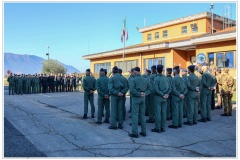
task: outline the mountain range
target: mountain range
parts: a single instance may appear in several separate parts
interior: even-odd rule
[[[41,73],[42,63],[45,59],[42,58],[34,55],[26,55],[28,54],[23,55],[11,53],[4,53],[4,74],[7,74],[7,71],[10,70],[10,72],[19,74],[23,73],[24,74],[30,74]],[[72,73],[76,72],[79,73],[80,71],[74,67],[70,65],[67,65],[62,63],[65,69],[66,67],[67,69],[67,73]]]

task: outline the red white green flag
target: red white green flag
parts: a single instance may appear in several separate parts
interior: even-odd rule
[[[122,32],[121,39],[122,43],[124,39],[126,36],[126,40],[128,40],[128,34],[126,30],[126,16],[123,21],[123,25]]]

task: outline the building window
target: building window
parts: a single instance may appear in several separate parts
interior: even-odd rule
[[[226,58],[225,67],[228,68],[234,68],[234,52],[226,52]]]
[[[164,32],[163,30],[163,36],[164,38],[168,36],[168,33],[166,29]]]
[[[197,23],[193,23],[192,25],[191,23],[192,32],[198,32],[198,28]]]
[[[124,61],[124,63],[122,62],[117,62],[115,63],[118,68],[122,69],[123,72],[127,72],[131,70],[133,68],[134,68],[138,66],[138,60],[132,60],[130,61]]]
[[[224,68],[224,64],[222,60],[223,56],[224,53],[216,53],[216,66],[219,68]]]
[[[153,59],[144,59],[144,68],[150,69],[151,71],[151,67],[154,65],[156,65],[160,64],[164,66],[165,66],[165,58],[157,58]]]
[[[155,35],[155,39],[159,39],[159,32],[156,32]]]
[[[99,73],[99,72],[101,68],[106,69],[107,69],[107,72],[110,72],[111,68],[110,62],[106,62],[108,63],[99,63],[94,65],[94,69],[95,73]]]
[[[214,63],[214,53],[209,53],[208,56],[208,63],[210,66],[210,62],[213,61]]]
[[[147,35],[148,41],[152,40],[152,38],[151,34],[149,34]]]
[[[187,26],[183,26],[182,29],[182,34],[187,34]]]

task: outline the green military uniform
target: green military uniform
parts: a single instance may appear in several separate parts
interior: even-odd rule
[[[36,78],[37,77],[33,76],[32,81],[32,93],[36,93]]]
[[[132,110],[132,96],[130,92],[130,113]],[[134,77],[133,75],[129,75],[131,76],[128,78],[129,85],[131,81]]]
[[[90,101],[91,109],[92,118],[94,118],[95,109],[94,102],[94,93],[90,93],[90,90],[95,91],[96,89],[96,79],[93,77],[89,75],[87,75],[83,80],[83,84],[82,84],[84,91],[84,115],[86,115],[87,117],[88,111],[88,101]],[[89,71],[90,73],[90,70]]]
[[[15,85],[14,77],[13,77],[11,73],[11,76],[8,77],[7,80],[9,83],[9,96],[11,93],[12,91],[12,95],[14,95]]]
[[[158,132],[160,132],[160,130],[165,131],[166,117],[167,103],[167,99],[163,98],[167,93],[168,95],[169,85],[167,78],[163,74],[159,74],[155,77],[154,82],[154,88],[153,86],[154,92],[154,101],[155,119],[155,130]]]
[[[24,94],[26,94],[26,79],[25,74],[22,79],[23,84],[22,85],[22,89]]]
[[[122,106],[123,106],[123,119],[125,122],[126,112],[126,104],[125,106],[126,102],[126,93],[128,92],[126,92],[123,97],[124,98]],[[129,84],[128,81],[124,76],[120,75],[122,78],[123,76],[124,81],[124,85],[128,88],[129,88]]]
[[[145,96],[145,108],[146,106],[145,111],[145,116],[149,116],[149,112],[150,102],[150,95],[151,94]],[[150,84],[150,75],[145,74],[141,76],[145,78],[146,78],[147,82],[148,80],[149,86]],[[152,89],[152,86],[149,87]],[[150,90],[151,92],[153,91],[151,90]],[[145,75],[147,76],[144,76]]]
[[[184,98],[183,105],[183,117],[186,118],[187,116],[187,98]],[[183,75],[182,78],[187,89],[188,80],[188,77],[185,75]],[[185,94],[184,96],[186,96]]]
[[[32,88],[33,84],[33,79],[32,75],[29,75],[30,85],[30,95],[33,91],[33,86]]]
[[[148,81],[144,78],[139,75],[141,74],[136,74],[134,78],[134,79],[131,80],[130,85],[130,92],[132,96],[132,110],[131,114],[132,126],[132,134],[138,137],[138,121],[140,121],[141,125],[141,134],[146,136],[146,131],[145,112],[145,96],[144,98],[141,94],[141,92],[143,92],[147,95],[148,95],[152,92],[150,90],[150,85]],[[138,120],[138,116],[140,113],[140,120]]]
[[[108,87],[111,98],[111,108],[110,121],[110,125],[109,129],[117,129],[117,117],[118,115],[119,124],[118,128],[121,129],[122,129],[123,119],[123,109],[124,95],[127,93],[128,89],[126,85],[125,86],[125,81],[123,77],[118,74],[118,68],[115,66],[113,69],[115,73],[114,74],[109,80]],[[123,96],[118,95],[120,92],[122,95]]]
[[[193,124],[197,124],[198,112],[198,99],[199,93],[196,89],[196,87],[199,87],[200,89],[200,81],[198,77],[193,73],[190,73],[188,77],[188,81],[187,85],[188,91],[186,97],[188,103],[187,104],[187,123],[188,121],[190,125]],[[194,70],[194,65],[193,68]],[[191,67],[190,65],[189,67]]]
[[[221,115],[223,116],[232,116],[232,99],[233,93],[236,89],[235,82],[233,78],[233,77],[228,74],[228,69],[224,69],[224,74],[221,79],[222,88],[221,92],[223,99],[224,110],[224,114]]]
[[[154,107],[154,90],[153,90],[150,95],[149,100],[150,100],[149,113],[149,120],[148,118],[147,122],[153,123],[155,119],[154,118],[155,114]],[[156,73],[152,72],[152,74],[150,76],[150,84],[153,88],[154,84],[154,78],[158,75]],[[156,66],[155,67],[156,69]]]
[[[211,74],[207,71],[202,74],[201,83],[200,101],[201,105],[201,115],[202,119],[198,121],[206,122],[211,120],[211,112],[210,114],[211,108],[211,96],[212,92],[211,87],[213,87],[215,85],[214,80]]]
[[[168,81],[169,88],[167,93],[169,96],[167,99],[167,120],[170,120],[172,117],[172,94],[171,96],[172,88],[172,81],[173,77],[171,75],[167,75],[167,77],[166,77]]]
[[[37,75],[35,78],[35,87],[36,93],[40,93],[40,79]]]
[[[30,77],[27,76],[26,79],[26,94],[30,94],[31,92],[30,93],[30,88],[31,82],[30,81]]]
[[[17,80],[18,88],[18,93],[16,94],[23,94],[22,87],[23,82],[22,81],[22,77],[19,76]]]
[[[96,88],[98,92],[98,123],[102,123],[102,115],[104,110],[104,106],[106,111],[105,116],[105,122],[109,122],[110,112],[110,101],[108,86],[109,78],[105,76],[104,72],[102,72],[100,76],[96,81]]]
[[[187,93],[187,89],[182,78],[177,74],[176,74],[173,79],[172,82],[172,108],[172,126],[177,127],[181,127],[183,123],[183,105],[184,99],[179,97],[181,93],[182,94],[185,95]]]

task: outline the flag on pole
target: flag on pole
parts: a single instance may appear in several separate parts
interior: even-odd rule
[[[126,42],[128,39],[128,31],[126,29]]]
[[[124,39],[127,33],[126,32],[126,16],[123,21],[123,26],[122,30],[121,41],[123,42]],[[128,36],[127,34],[127,38],[128,40]]]

